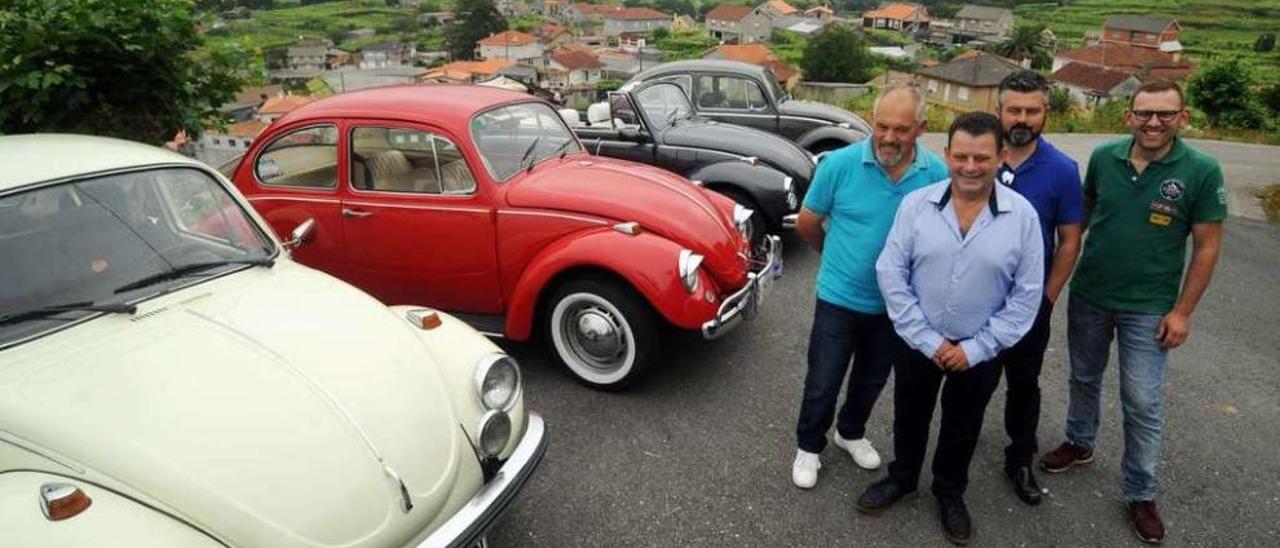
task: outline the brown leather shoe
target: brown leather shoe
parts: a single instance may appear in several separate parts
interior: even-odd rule
[[[1165,528],[1154,501],[1139,501],[1130,503],[1129,510],[1133,525],[1133,529],[1138,539],[1145,543],[1152,544],[1160,544],[1165,536]]]
[[[1074,466],[1087,464],[1093,461],[1093,450],[1068,441],[1063,443],[1056,449],[1042,456],[1040,460],[1040,465],[1043,470],[1049,473],[1059,473],[1064,472]]]

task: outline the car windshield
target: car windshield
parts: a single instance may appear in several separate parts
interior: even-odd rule
[[[96,312],[84,308],[119,309],[125,302],[135,302],[203,277],[257,261],[269,261],[276,248],[222,185],[206,173],[192,168],[164,168],[82,179],[0,195],[0,254],[6,265],[0,269],[0,346],[54,329]]]
[[[693,110],[692,105],[680,87],[674,84],[662,83],[646,87],[636,94],[636,98],[646,117],[657,130],[663,129],[679,120],[683,120],[692,116]]]
[[[504,181],[523,168],[536,164],[544,159],[566,153],[573,153],[581,150],[579,143],[558,114],[545,104],[532,102],[504,106],[487,111],[476,116],[471,123],[472,136],[490,174],[495,181]]]

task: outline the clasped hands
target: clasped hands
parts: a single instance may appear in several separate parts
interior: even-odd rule
[[[938,367],[946,371],[961,372],[967,370],[970,366],[968,358],[960,344],[944,340],[931,359]]]

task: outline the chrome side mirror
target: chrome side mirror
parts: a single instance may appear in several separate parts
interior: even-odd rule
[[[292,230],[291,239],[282,243],[285,248],[291,250],[300,246],[308,240],[314,229],[315,223],[314,218],[308,218]]]

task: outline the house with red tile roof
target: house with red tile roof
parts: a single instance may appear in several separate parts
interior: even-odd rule
[[[747,44],[770,41],[773,29],[772,21],[769,17],[750,7],[731,4],[721,4],[709,11],[704,19],[708,32],[722,43],[731,44]]]
[[[469,83],[490,78],[497,75],[503,70],[517,65],[516,61],[505,59],[491,59],[480,61],[457,61],[449,63],[430,69],[419,75],[416,79],[421,82],[444,83]]]
[[[582,47],[567,47],[552,52],[548,55],[546,68],[539,70],[539,84],[543,89],[558,90],[594,90],[597,83],[601,80],[605,65],[590,49]]]
[[[1169,53],[1149,48],[1104,41],[1092,46],[1060,52],[1054,57],[1053,70],[1057,71],[1070,62],[1103,67],[1133,74],[1141,81],[1153,79],[1183,80],[1195,72],[1196,65],[1177,52]]]
[[[783,0],[768,0],[756,8],[763,14],[772,18],[794,16],[800,13],[798,9]]]
[[[296,95],[281,95],[268,98],[257,111],[256,118],[262,122],[266,123],[270,123],[287,113],[299,107],[312,101],[312,97]]]
[[[1182,27],[1174,18],[1166,15],[1130,14],[1112,15],[1104,22],[1100,41],[1158,50],[1168,52],[1181,51],[1180,34]]]
[[[1141,84],[1140,80],[1132,73],[1107,68],[1102,66],[1071,62],[1062,66],[1051,75],[1051,80],[1067,88],[1076,102],[1082,105],[1100,105],[1113,100],[1128,100]]]
[[[927,9],[921,6],[911,4],[896,3],[885,5],[878,9],[865,12],[862,15],[863,27],[868,28],[883,29],[904,32],[920,32],[928,30],[930,21]]]
[[[630,7],[603,14],[604,25],[603,32],[604,36],[615,37],[626,34],[635,35],[649,35],[654,31],[660,28],[670,32],[673,17],[663,12],[647,7]]]
[[[535,60],[541,58],[544,52],[543,46],[534,35],[514,30],[507,30],[489,36],[479,41],[477,47],[478,56],[482,59],[505,59],[517,61]]]

